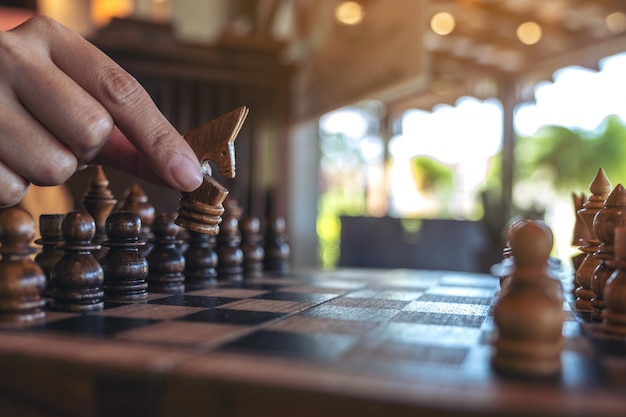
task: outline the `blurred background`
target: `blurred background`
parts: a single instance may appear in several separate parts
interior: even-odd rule
[[[169,120],[182,132],[241,105],[250,106],[250,116],[236,142],[238,177],[226,183],[246,214],[264,218],[280,216],[287,219],[293,266],[411,267],[485,272],[500,260],[507,226],[517,217],[543,218],[553,229],[556,240],[554,254],[567,267],[577,245],[572,239],[576,217],[572,194],[589,193],[589,184],[601,166],[615,186],[626,176],[626,104],[626,2],[619,0],[120,0],[41,0],[37,1],[0,1],[0,30],[8,30],[37,13],[49,15],[83,35],[131,72],[146,88]],[[177,193],[148,184],[141,184],[158,211],[176,210]],[[77,206],[88,184],[90,172],[84,172],[66,184]],[[134,179],[107,169],[114,193],[119,197]]]

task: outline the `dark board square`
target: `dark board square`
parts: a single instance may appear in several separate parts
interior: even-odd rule
[[[81,315],[56,321],[43,323],[30,328],[36,330],[69,333],[88,336],[110,336],[119,332],[139,328],[159,321],[155,320],[123,317],[116,317],[92,314]]]
[[[220,288],[233,288],[246,289],[263,290],[272,291],[277,290],[284,287],[284,284],[279,284],[259,282],[249,281],[242,281],[238,282],[231,282],[220,286]]]
[[[336,360],[355,344],[358,338],[353,336],[322,334],[306,334],[265,330],[261,330],[247,335],[221,346],[218,350],[271,355],[291,357],[300,359],[328,361]]]
[[[178,306],[195,307],[212,308],[238,300],[237,298],[205,296],[200,296],[180,294],[148,301],[149,304],[169,305]]]
[[[260,299],[301,302],[310,303],[321,303],[332,299],[338,296],[336,294],[328,293],[306,293],[298,292],[276,291],[265,293],[252,298]]]
[[[256,325],[260,324],[283,317],[285,314],[283,313],[256,311],[215,308],[194,313],[181,317],[175,320],[184,321],[202,322],[213,323],[229,324],[244,325]]]

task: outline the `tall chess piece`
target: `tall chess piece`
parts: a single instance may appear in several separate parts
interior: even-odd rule
[[[564,319],[562,286],[550,275],[548,261],[553,244],[551,232],[546,234],[546,226],[540,222],[533,221],[525,223],[515,230],[511,237],[510,244],[515,265],[507,290],[498,300],[495,306],[493,316],[497,331],[497,336],[493,343],[494,351],[492,358],[492,364],[496,370],[508,374],[532,377],[553,377],[561,372],[562,330]]]
[[[76,210],[67,214],[63,220],[61,227],[62,235],[65,243],[60,247],[65,253],[54,267],[51,273],[51,278],[53,287],[51,307],[56,310],[74,312],[100,311],[103,307],[103,270],[91,251],[98,249],[99,245],[93,244],[92,240],[95,234],[95,222],[92,216],[85,211]]]
[[[614,271],[615,267],[613,262],[614,258],[614,234],[616,226],[622,226],[626,225],[626,189],[619,183],[609,195],[606,200],[603,208],[594,216],[593,227],[594,233],[601,243],[593,256],[601,262],[594,271],[591,282],[591,288],[594,294],[590,301],[593,308],[592,317],[595,320],[602,320],[602,311],[605,307],[603,296],[604,288],[607,281]]]
[[[112,211],[117,202],[109,188],[109,181],[104,172],[102,166],[98,165],[96,168],[96,172],[93,177],[89,188],[86,192],[83,199],[83,205],[87,211],[94,219],[96,226],[95,234],[92,242],[99,245],[107,239],[106,228],[106,220]],[[103,257],[107,250],[106,246],[101,246],[98,250],[94,251],[94,255],[98,261]]]
[[[261,223],[259,218],[251,216],[246,218],[242,221],[240,226],[242,237],[241,247],[243,254],[243,268],[244,278],[252,278],[261,276],[263,274],[265,253],[263,246],[263,236],[261,232]]]
[[[0,322],[24,322],[43,318],[45,314],[43,309],[45,302],[41,296],[46,286],[46,279],[44,271],[29,256],[37,250],[30,246],[36,232],[36,224],[30,213],[20,208],[0,209],[0,253],[2,257],[0,261]]]
[[[218,280],[235,281],[239,281],[243,279],[243,252],[241,248],[241,234],[239,228],[239,220],[242,214],[242,210],[234,199],[227,200],[220,232],[217,236],[216,250],[218,261],[217,270]]]
[[[150,292],[171,293],[183,293],[185,288],[185,278],[184,274],[185,264],[185,259],[179,247],[180,241],[177,237],[179,232],[179,227],[174,222],[175,216],[168,213],[159,213],[154,220],[152,230],[154,234],[153,247],[147,256],[148,266],[148,286]]]
[[[274,275],[283,276],[289,272],[289,268],[290,248],[287,242],[287,236],[285,220],[281,217],[276,217],[271,219],[267,224],[265,233],[264,250],[265,251],[264,266],[265,271]]]
[[[63,243],[61,231],[61,225],[64,215],[62,214],[41,214],[39,221],[39,226],[41,237],[34,242],[42,246],[42,250],[36,255],[34,260],[43,270],[46,276],[46,288],[43,293],[43,297],[50,298],[52,295],[52,288],[51,273],[53,268],[63,255],[65,253],[57,247]]]
[[[141,224],[139,216],[130,212],[114,212],[106,220],[106,232],[109,239],[103,242],[109,249],[100,261],[104,274],[104,282],[103,287],[106,301],[136,301],[145,300],[148,295],[148,284],[146,280],[148,273],[148,262],[141,254],[139,250],[145,243],[139,239]]]
[[[623,336],[626,336],[626,227],[622,225],[617,227],[614,232],[614,260],[611,262],[615,269],[613,273],[609,278],[604,287],[603,299],[606,307],[603,311],[603,319],[600,325],[601,329],[606,332]]]
[[[218,262],[218,258],[215,249],[216,239],[214,235],[196,232],[194,231],[189,231],[188,245],[185,251],[183,252],[185,260],[185,269],[184,271],[186,288],[192,290],[210,287],[217,282],[217,273],[216,269]]]
[[[583,205],[582,209],[578,211],[578,215],[581,219],[589,233],[584,246],[579,249],[585,253],[585,257],[576,271],[575,275],[577,287],[575,291],[576,296],[575,307],[578,311],[585,312],[593,312],[593,307],[591,304],[591,300],[595,295],[592,289],[592,277],[595,270],[602,261],[595,257],[594,253],[598,250],[600,243],[593,230],[593,221],[597,212],[603,208],[604,202],[608,196],[611,190],[611,185],[603,169],[600,168],[590,185],[591,196]]]

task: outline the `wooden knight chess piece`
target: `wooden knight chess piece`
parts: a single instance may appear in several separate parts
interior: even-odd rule
[[[0,261],[0,322],[24,322],[43,318],[45,314],[43,308],[46,302],[41,296],[46,286],[46,278],[43,269],[29,257],[37,250],[30,246],[36,232],[36,224],[30,213],[20,208],[9,208],[0,211],[0,253],[2,257]]]
[[[217,166],[219,173],[227,178],[235,178],[235,161],[234,142],[246,118],[249,110],[245,107],[240,107],[187,133],[184,136],[202,164],[204,181],[200,187],[192,192],[182,194],[176,224],[190,231],[209,234],[217,234],[224,210],[223,203],[228,194],[228,190],[213,178],[209,161],[213,161]]]

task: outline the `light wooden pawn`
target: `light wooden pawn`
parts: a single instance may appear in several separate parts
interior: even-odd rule
[[[559,282],[550,276],[548,262],[553,243],[552,233],[544,223],[536,221],[527,221],[515,228],[510,237],[510,247],[515,264],[507,289],[498,300],[494,309],[494,320],[497,330],[497,335],[493,343],[494,351],[492,358],[492,366],[502,373],[527,377],[553,377],[561,372],[562,328],[564,320],[563,303],[563,292]]]

